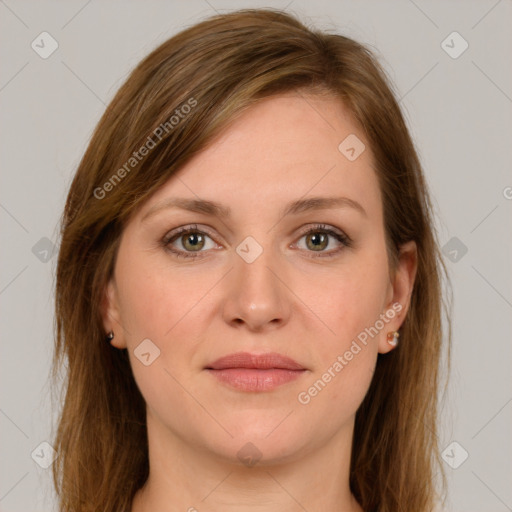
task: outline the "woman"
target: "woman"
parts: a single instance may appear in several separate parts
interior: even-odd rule
[[[349,38],[309,29],[292,16],[273,10],[243,10],[207,19],[164,42],[138,65],[106,110],[74,177],[64,212],[56,287],[56,339],[55,374],[66,363],[66,394],[55,443],[60,455],[53,468],[61,511],[196,511],[295,510],[364,511],[433,510],[438,494],[435,478],[442,474],[437,443],[437,399],[442,333],[441,261],[435,236],[430,200],[419,160],[386,76],[369,50]]]

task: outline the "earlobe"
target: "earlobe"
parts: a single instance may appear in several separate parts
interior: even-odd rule
[[[386,353],[394,349],[398,344],[398,339],[400,335],[399,330],[404,321],[408,311],[413,290],[416,276],[418,260],[417,247],[415,241],[409,241],[401,246],[398,258],[398,262],[391,282],[392,288],[392,298],[386,309],[392,313],[393,317],[386,327],[386,332],[380,337],[379,348],[379,353]]]
[[[400,332],[391,330],[383,333],[382,334],[379,339],[378,352],[382,354],[388,353],[393,350],[398,346],[399,342]]]
[[[104,290],[101,310],[103,325],[105,332],[105,342],[108,343],[117,348],[122,349],[126,348],[126,344],[124,338],[124,333],[122,328],[116,287],[112,278],[107,284]]]
[[[387,340],[388,344],[392,347],[394,347],[397,345],[398,341],[398,339],[400,335],[398,331],[389,331],[387,335]]]

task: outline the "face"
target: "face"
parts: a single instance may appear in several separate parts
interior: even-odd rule
[[[114,346],[128,349],[134,376],[147,404],[149,438],[153,430],[224,459],[236,461],[244,451],[254,450],[263,461],[286,461],[318,449],[352,429],[355,414],[370,385],[378,354],[392,349],[385,335],[400,328],[407,310],[415,271],[415,244],[404,245],[396,272],[390,273],[386,249],[381,192],[373,166],[372,153],[363,132],[338,100],[290,93],[266,99],[244,113],[206,149],[171,178],[133,217],[123,232],[113,276],[106,290],[105,329],[115,331]],[[222,363],[217,360],[238,353]],[[203,201],[215,202],[218,209]]]

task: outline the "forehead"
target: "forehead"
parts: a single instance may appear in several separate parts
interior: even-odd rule
[[[264,99],[246,110],[211,142],[208,147],[191,160],[173,176],[155,193],[142,210],[142,216],[157,202],[174,196],[213,200],[230,206],[232,210],[242,211],[252,207],[280,208],[283,204],[302,197],[343,195],[361,203],[369,213],[380,210],[380,193],[370,148],[363,132],[341,101],[332,97],[307,95],[301,92],[293,92]]]

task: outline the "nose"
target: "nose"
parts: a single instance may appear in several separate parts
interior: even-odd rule
[[[237,254],[235,256],[234,267],[227,277],[228,281],[223,313],[225,321],[232,326],[239,328],[244,326],[251,331],[257,332],[279,328],[288,323],[291,311],[290,292],[285,284],[286,280],[283,267],[278,265],[277,258],[270,249],[265,249],[257,259],[249,263]]]

